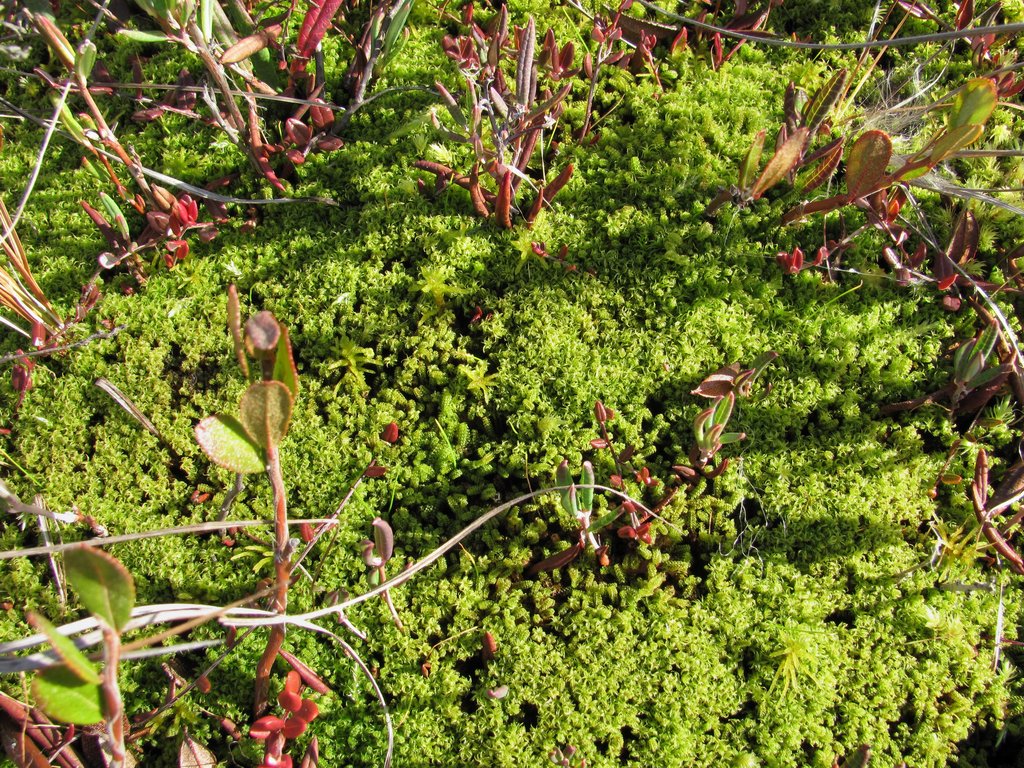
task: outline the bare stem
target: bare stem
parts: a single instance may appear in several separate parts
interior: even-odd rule
[[[292,550],[289,540],[286,494],[277,446],[272,444],[267,448],[267,472],[272,488],[275,511],[275,544],[274,563],[276,580],[270,609],[280,614],[286,613],[288,592],[292,568],[291,558]],[[285,625],[279,624],[271,627],[267,645],[257,665],[254,693],[253,712],[257,717],[267,709],[271,670],[285,637]]]
[[[118,671],[121,641],[119,633],[113,628],[104,626],[102,630],[104,641],[104,651],[105,661],[101,684],[101,688],[104,704],[104,711],[107,719],[106,727],[111,753],[110,768],[122,768],[125,762],[124,719],[123,705],[118,684]]]
[[[404,631],[404,628],[396,609],[391,598],[390,591],[384,591],[381,596],[388,608],[394,622],[399,631]],[[387,580],[385,568],[382,564],[378,569],[379,582],[382,584]]]
[[[76,80],[80,94],[85,101],[99,131],[101,141],[112,150],[123,164],[150,206],[155,206],[155,198],[148,182],[142,172],[139,162],[134,158],[130,156],[108,125],[101,111],[92,96],[84,77],[78,77],[73,71],[72,75]]]

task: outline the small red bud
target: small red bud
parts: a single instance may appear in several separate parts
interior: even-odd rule
[[[489,631],[484,633],[482,645],[482,651],[481,656],[484,661],[490,661],[494,659],[497,651],[497,644],[492,634]]]
[[[390,422],[383,430],[380,436],[383,441],[393,445],[398,440],[399,434],[399,428],[396,422]]]
[[[222,718],[220,721],[220,726],[225,733],[235,740],[240,740],[241,735],[236,724],[228,718]]]
[[[208,677],[203,675],[196,679],[196,687],[201,693],[206,694],[210,692],[212,687]]]

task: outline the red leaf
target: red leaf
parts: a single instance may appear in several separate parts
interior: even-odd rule
[[[886,168],[892,155],[892,146],[890,138],[885,132],[878,130],[870,130],[861,135],[854,143],[847,158],[846,178],[849,197],[853,200],[859,199],[882,187]]]
[[[308,699],[303,699],[300,707],[296,715],[308,723],[315,719],[319,714],[318,704]]]
[[[542,572],[556,570],[569,564],[581,554],[584,546],[580,543],[576,543],[570,547],[535,564],[528,569],[527,575],[532,576]]]
[[[690,394],[716,399],[725,396],[733,390],[735,378],[740,373],[740,367],[738,363],[733,363],[719,369],[705,378]]]
[[[308,59],[323,39],[335,15],[342,4],[342,0],[324,0],[320,3],[315,0],[311,0],[310,7],[303,20],[296,43],[300,57]]]
[[[511,215],[512,191],[512,172],[506,170],[502,177],[499,185],[499,189],[495,205],[495,215],[499,224],[506,229],[512,228]]]
[[[288,718],[284,725],[282,732],[286,739],[295,739],[307,730],[309,724],[300,717],[294,716]]]
[[[278,697],[278,702],[282,708],[290,712],[294,713],[298,712],[302,704],[303,700],[299,694],[288,690],[283,690]]]
[[[574,168],[573,163],[568,163],[557,176],[548,186],[544,188],[543,195],[544,201],[550,203],[555,196],[566,184],[572,175]]]
[[[340,138],[334,137],[329,137],[319,140],[316,146],[319,151],[328,152],[334,151],[344,146],[344,142]]]
[[[974,16],[974,4],[973,0],[962,0],[959,4],[956,20],[957,29],[962,30],[969,26]]]
[[[481,656],[484,661],[491,661],[495,658],[497,650],[497,644],[493,636],[490,632],[485,632],[483,638]]]
[[[294,144],[302,148],[306,147],[312,137],[312,131],[305,123],[295,118],[288,118],[285,123],[285,133],[288,139]]]
[[[259,719],[250,726],[249,737],[256,740],[265,740],[269,738],[276,732],[280,731],[284,727],[285,722],[282,718],[274,716],[266,716]]]
[[[317,693],[326,694],[332,693],[332,689],[324,683],[320,677],[309,667],[303,662],[291,653],[281,648],[279,654],[293,669],[300,677],[302,682],[309,688]]]

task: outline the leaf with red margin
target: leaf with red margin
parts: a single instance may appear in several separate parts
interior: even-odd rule
[[[878,130],[870,130],[861,135],[852,146],[847,160],[846,181],[849,195],[852,200],[859,199],[882,187],[886,168],[892,156],[892,141],[885,132]]]

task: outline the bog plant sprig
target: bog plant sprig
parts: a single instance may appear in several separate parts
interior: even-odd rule
[[[393,555],[394,541],[394,535],[391,526],[384,520],[378,517],[372,521],[373,535],[373,540],[364,540],[361,546],[363,563],[372,570],[371,586],[378,586],[387,582],[386,565]],[[404,629],[402,623],[389,592],[385,591],[381,596],[388,607],[395,625],[400,630]]]
[[[0,200],[0,242],[8,269],[0,267],[0,304],[26,321],[29,330],[14,326],[37,347],[45,343],[46,339],[57,335],[64,325],[33,276],[26,253],[4,202]]]
[[[287,495],[281,468],[279,447],[288,432],[294,401],[299,392],[299,382],[287,330],[268,310],[254,314],[245,324],[244,345],[246,353],[258,363],[260,380],[250,385],[240,399],[238,415],[218,414],[203,419],[194,430],[200,446],[210,459],[220,466],[239,474],[266,473],[272,489],[274,506],[274,560],[275,588],[270,608],[279,614],[286,611],[293,564],[292,559],[294,548],[288,530]],[[257,665],[254,693],[253,710],[257,715],[267,708],[271,669],[284,640],[284,625],[276,625],[271,628],[266,648]],[[242,336],[241,329],[232,327],[232,336],[237,339]],[[237,307],[229,311],[229,318],[238,318]]]
[[[534,156],[544,163],[544,135],[553,133],[572,85],[562,82],[571,64],[572,48],[559,48],[552,32],[547,34],[538,54],[536,24],[531,16],[523,28],[510,31],[507,8],[503,6],[488,26],[475,24],[469,12],[470,34],[443,38],[445,54],[456,63],[466,91],[461,101],[439,82],[435,85],[451,123],[444,124],[436,111],[432,112],[433,125],[444,138],[470,146],[474,162],[468,173],[460,173],[442,164],[421,159],[413,166],[436,175],[435,192],[442,192],[451,182],[468,190],[474,210],[482,217],[494,219],[501,227],[511,228],[515,211],[530,225],[568,181],[574,171],[571,162],[550,180],[545,173],[535,181]],[[529,209],[517,202],[524,197],[519,192],[524,183],[535,190]],[[481,184],[481,172],[492,178],[493,188]],[[515,77],[510,81],[504,69],[511,68]],[[513,54],[514,64],[504,60]]]
[[[960,343],[954,354],[951,380],[939,389],[914,399],[886,405],[881,409],[881,413],[888,414],[911,410],[931,403],[947,403],[953,415],[976,413],[984,408],[1006,385],[1014,368],[1014,362],[1001,362],[994,353],[999,333],[995,324],[986,326],[974,337]]]
[[[732,416],[737,397],[749,397],[756,381],[765,368],[779,355],[773,351],[768,351],[759,356],[751,367],[745,368],[738,363],[733,363],[718,370],[704,379],[691,393],[712,399],[712,405],[698,413],[693,425],[695,442],[689,453],[690,465],[677,465],[672,467],[683,480],[694,481],[700,476],[710,479],[717,477],[728,467],[728,458],[715,465],[713,459],[723,447],[745,439],[745,433],[725,431]]]
[[[101,670],[69,639],[40,614],[29,613],[28,622],[50,640],[59,661],[38,672],[33,679],[32,690],[36,702],[50,717],[65,723],[89,726],[102,723],[105,750],[109,755],[109,768],[121,768],[126,762],[124,709],[118,682],[122,632],[131,618],[135,599],[135,585],[130,573],[113,557],[98,549],[80,547],[67,551],[64,556],[65,577],[83,605],[97,621],[102,635],[103,665]]]

